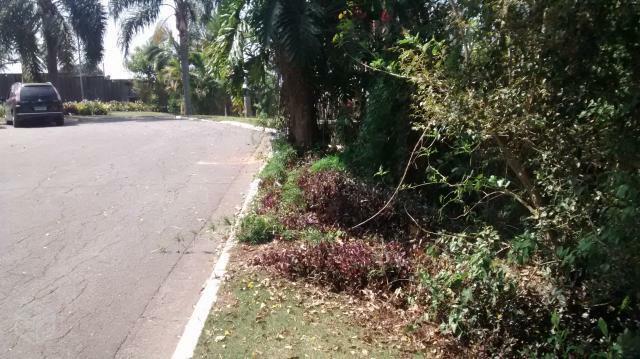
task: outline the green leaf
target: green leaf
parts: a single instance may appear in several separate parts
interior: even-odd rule
[[[609,336],[607,324],[602,318],[599,318],[598,323],[598,327],[605,337],[607,337]]]
[[[557,312],[553,312],[551,318],[551,322],[553,327],[556,328],[558,327],[560,322],[560,318]]]
[[[627,295],[623,300],[620,306],[619,311],[622,312],[629,308],[630,300],[629,296]]]

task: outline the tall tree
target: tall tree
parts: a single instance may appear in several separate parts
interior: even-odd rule
[[[68,67],[73,63],[73,51],[77,42],[84,54],[84,61],[88,67],[93,67],[103,58],[103,38],[107,19],[105,10],[99,0],[36,0],[38,13],[41,18],[42,37],[46,50],[46,63],[50,81],[56,84],[58,80],[58,64],[61,63]]]
[[[323,30],[324,19],[328,14],[321,5],[321,1],[291,0],[264,0],[260,1],[242,0],[221,0],[215,20],[217,23],[214,30],[217,34],[216,42],[221,41],[210,48],[210,53],[217,63],[221,57],[227,57],[227,61],[233,67],[238,67],[235,63],[241,58],[245,57],[244,61],[253,61],[258,57],[275,65],[281,78],[281,98],[284,112],[288,120],[288,125],[291,142],[301,150],[312,146],[318,135],[316,113],[317,89],[315,85],[318,74],[318,65],[322,63],[322,45],[326,38],[326,34]],[[245,54],[253,52],[254,47],[260,47],[260,54]],[[238,49],[238,47],[247,47],[247,49]]]
[[[11,0],[6,5],[0,8],[0,46],[3,52],[2,57],[6,64],[13,63],[22,63],[24,79],[41,80],[41,71],[42,65],[39,56],[39,50],[37,38],[37,31],[39,27],[39,20],[36,13],[36,9],[33,3],[16,0]]]
[[[82,47],[86,63],[90,66],[95,66],[103,57],[103,37],[106,26],[106,13],[99,0],[8,0],[0,10],[0,42],[18,56],[23,66],[23,72],[27,78],[34,80],[41,80],[42,64],[40,58],[43,44],[46,56],[46,67],[49,74],[49,80],[55,84],[58,82],[58,65],[72,66],[77,42]],[[41,45],[39,38],[44,41]],[[73,39],[77,36],[79,41]]]
[[[168,6],[173,9],[179,38],[179,54],[181,70],[184,107],[183,111],[186,115],[190,115],[192,110],[189,71],[189,52],[190,28],[197,19],[198,14],[205,14],[211,9],[212,1],[202,0],[174,0],[168,3],[161,0],[110,0],[110,14],[117,20],[122,19],[122,28],[119,43],[127,55],[133,37],[146,27],[152,25],[157,21],[163,6]]]

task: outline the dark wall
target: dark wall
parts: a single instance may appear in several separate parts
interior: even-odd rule
[[[128,101],[132,94],[132,80],[113,80],[100,76],[83,76],[82,81],[84,88],[84,99],[91,100],[114,101]],[[60,74],[57,88],[64,101],[81,101],[80,77],[74,75]],[[12,84],[16,82],[20,82],[22,77],[20,74],[0,74],[0,97],[7,97]]]

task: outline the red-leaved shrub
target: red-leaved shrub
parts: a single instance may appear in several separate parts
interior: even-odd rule
[[[364,183],[353,178],[343,172],[329,170],[315,173],[307,172],[300,176],[298,184],[302,190],[309,211],[316,213],[319,221],[324,224],[337,226],[348,229],[368,219],[383,208],[391,193],[388,189],[378,185]],[[378,233],[387,233],[399,225],[402,220],[397,214],[393,205],[387,208],[374,219],[361,228]]]
[[[362,240],[347,242],[323,242],[313,245],[302,245],[284,249],[274,249],[259,256],[254,260],[255,264],[272,267],[286,276],[292,279],[303,277],[313,282],[327,286],[336,291],[343,291],[355,293],[363,289],[390,291],[407,283],[413,272],[413,268],[407,251],[397,243],[392,243],[374,246]]]

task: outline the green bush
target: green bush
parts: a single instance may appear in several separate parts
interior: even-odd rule
[[[67,102],[63,104],[63,109],[66,114],[87,116],[94,115],[107,115],[109,112],[109,107],[105,104],[99,101],[89,101],[85,100],[80,102]]]
[[[157,110],[154,106],[145,104],[145,103],[139,101],[135,102],[124,102],[114,101],[106,102],[85,100],[80,102],[65,102],[63,106],[65,114],[78,115],[105,115],[111,112],[147,112]]]
[[[182,102],[180,98],[175,98],[173,97],[168,99],[167,110],[170,113],[177,114],[181,113],[181,104]]]
[[[303,208],[305,205],[305,201],[303,192],[298,183],[300,176],[300,170],[296,170],[290,171],[286,174],[286,179],[281,191],[280,197],[281,201],[280,206],[281,209],[289,209],[294,210]]]
[[[384,172],[392,175],[385,179],[390,180],[394,177],[400,178],[407,153],[407,141],[410,130],[410,124],[407,112],[409,102],[408,91],[405,84],[394,79],[382,76],[376,78],[367,89],[367,106],[355,141],[346,148],[344,159],[354,173],[367,177]]]
[[[301,239],[309,242],[316,243],[324,242],[328,241],[331,242],[335,240],[343,232],[339,231],[334,231],[324,232],[315,228],[311,227],[303,230],[299,233]]]
[[[144,103],[140,101],[132,102],[127,102],[111,101],[105,104],[110,111],[117,112],[147,112],[154,111],[157,109],[153,105],[149,105]]]
[[[3,105],[4,104],[0,104],[0,119],[4,119],[4,118],[6,114],[5,109]]]
[[[276,141],[273,145],[273,155],[259,176],[266,182],[283,182],[286,180],[287,170],[290,165],[297,156],[296,151],[289,144],[284,141]]]
[[[63,103],[63,110],[64,114],[71,115],[77,115],[78,113],[77,102],[67,102]]]
[[[339,155],[330,155],[320,159],[313,163],[310,167],[310,171],[313,173],[330,170],[335,171],[344,171],[346,168],[346,166],[342,159]]]
[[[253,244],[267,243],[273,240],[280,231],[281,233],[281,228],[277,221],[271,217],[254,214],[250,214],[243,219],[240,225],[238,236],[238,241]]]

